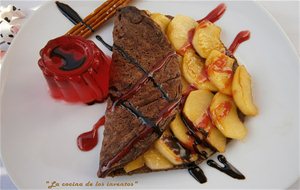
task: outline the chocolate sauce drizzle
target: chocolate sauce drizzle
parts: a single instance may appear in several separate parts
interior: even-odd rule
[[[121,105],[129,111],[135,116],[139,119],[141,120],[142,124],[151,128],[155,131],[158,136],[161,136],[162,135],[162,131],[160,130],[159,126],[155,124],[152,120],[142,115],[142,113],[140,112],[135,108],[128,102],[124,102],[126,101],[122,102],[121,101]]]
[[[50,57],[54,57],[55,56],[59,57],[63,60],[64,64],[58,69],[65,71],[70,71],[78,68],[82,66],[84,63],[86,59],[86,56],[83,56],[81,59],[77,60],[75,59],[73,54],[72,53],[68,53],[64,52],[60,49],[60,46],[56,47],[51,51]]]
[[[119,103],[121,101],[123,101],[129,98],[134,94],[138,92],[142,87],[143,86],[147,83],[154,74],[154,73],[158,71],[164,66],[167,61],[169,61],[172,56],[176,55],[176,53],[174,52],[172,52],[170,53],[156,64],[153,68],[153,69],[148,72],[148,74],[143,76],[131,89],[126,92],[121,96],[115,99],[114,98],[114,102],[113,107]]]
[[[203,151],[199,151],[197,147],[197,145],[201,145],[209,148],[213,150],[211,146],[203,140],[198,137],[200,136],[198,136],[193,128],[193,127],[190,123],[185,117],[181,111],[180,115],[182,120],[184,124],[187,128],[189,132],[189,135],[193,136],[195,140],[193,146],[194,151],[200,155],[203,159],[207,159],[207,152]]]
[[[187,164],[188,163],[190,162],[191,151],[188,149],[184,148],[181,144],[176,138],[173,133],[171,136],[167,135],[160,138],[163,142],[169,146],[176,155],[179,155],[183,162]],[[173,132],[171,131],[170,131],[171,133]]]
[[[183,161],[185,162],[189,162],[191,154],[191,151],[190,150],[183,147],[177,139],[176,139],[174,135],[172,136],[175,140],[174,141],[179,150],[179,154]]]
[[[193,162],[187,165],[188,167],[188,171],[192,177],[200,183],[202,184],[207,182],[207,179],[202,169]]]
[[[68,5],[64,3],[62,3],[58,1],[55,2],[58,8],[64,16],[68,19],[75,25],[79,23],[81,23],[88,29],[92,31],[90,32],[95,32],[92,28],[92,27],[85,23],[83,20],[75,10]],[[105,42],[101,36],[97,35],[96,38],[99,41],[110,51],[114,50],[113,49],[113,47],[106,42]]]
[[[76,24],[81,23],[85,26],[90,30],[93,32],[94,32],[94,31],[91,26],[90,26],[84,22],[82,18],[81,18],[77,12],[68,5],[64,3],[62,3],[58,1],[55,2],[58,8],[65,17],[69,19],[72,23],[76,25]]]
[[[104,41],[102,37],[98,35],[96,35],[96,39],[102,43],[109,51],[113,51],[113,47],[111,45]]]
[[[153,76],[144,69],[139,62],[128,54],[124,49],[119,46],[115,44],[113,46],[122,56],[123,57],[130,63],[137,67],[140,71],[150,79],[155,87],[161,92],[163,98],[170,102],[171,101],[168,95],[164,90],[161,85],[162,84],[158,84],[154,79]],[[175,53],[174,55],[176,55]]]
[[[219,162],[223,164],[225,166],[223,167],[219,165],[219,164],[212,160],[208,160],[207,163],[210,166],[217,169],[218,170],[236,179],[245,179],[245,176],[231,164],[227,161],[227,159],[222,155],[220,155],[216,158],[218,158]]]

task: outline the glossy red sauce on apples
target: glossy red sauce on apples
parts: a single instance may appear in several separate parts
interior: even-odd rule
[[[231,75],[232,75],[233,71],[232,68],[226,66],[227,62],[227,58],[225,54],[222,54],[218,59],[213,62],[212,63],[208,65],[207,70],[208,73],[212,72],[225,73]]]
[[[217,118],[217,120],[221,120],[219,119],[226,117],[229,113],[231,110],[232,106],[231,102],[227,101],[224,102],[218,105],[215,109],[214,113],[213,113]],[[216,111],[217,109],[218,111],[218,112]]]
[[[197,124],[196,128],[198,128],[207,129],[207,128],[211,122],[211,120],[210,116],[208,112],[208,109],[202,116],[200,122]]]
[[[98,143],[98,129],[105,124],[105,115],[98,120],[96,124],[94,124],[93,129],[90,131],[83,133],[82,134],[78,136],[77,141],[77,145],[80,150],[84,151],[88,151],[94,148]]]
[[[232,53],[230,54],[234,54],[240,44],[250,39],[250,31],[247,30],[239,32],[230,46],[228,50]]]
[[[207,70],[204,68],[203,68],[197,79],[200,83],[202,83],[209,80],[208,77]]]
[[[181,145],[182,143],[182,146],[192,151],[192,153],[196,152],[194,151],[194,147],[193,147],[195,139],[190,135],[188,135],[188,141],[184,143],[179,141],[178,141]]]

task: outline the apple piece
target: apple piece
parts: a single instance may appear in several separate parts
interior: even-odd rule
[[[183,96],[184,94],[188,94],[193,88],[193,90],[196,89],[192,84],[191,86],[189,82],[187,82],[187,80],[182,76],[181,76],[182,92]],[[180,57],[177,59],[179,59],[179,63],[180,63],[179,67],[182,68],[183,58],[182,56],[178,55],[176,56]],[[181,72],[182,74],[182,71]]]
[[[162,135],[155,143],[155,148],[168,160],[173,164],[175,165],[179,165],[183,164],[183,161],[179,154],[175,153],[176,150],[172,147],[173,143],[174,143],[173,140],[172,135],[169,130],[166,130]]]
[[[195,28],[198,24],[195,20],[187,16],[180,15],[176,15],[169,24],[167,30],[167,34],[168,38],[175,49],[177,51],[184,47],[188,42],[188,34],[191,29]]]
[[[244,125],[240,120],[238,116],[236,106],[234,102],[232,97],[226,95],[219,92],[214,96],[210,108],[211,117],[216,127],[221,131],[223,135],[229,138],[236,139],[242,139],[246,136],[247,132],[247,130]]]
[[[257,115],[258,111],[257,107],[254,105],[252,96],[251,77],[247,71],[245,67],[246,66],[240,65],[236,70],[233,78],[232,87],[233,97],[236,104],[239,109],[246,115],[250,115],[252,116]]]
[[[126,173],[128,173],[135,170],[140,168],[143,167],[145,163],[144,160],[143,156],[139,156],[138,158],[130,162],[124,166],[124,171],[125,169]]]
[[[225,48],[223,44],[220,39],[221,28],[210,22],[206,20],[201,22],[200,22],[198,26],[196,27],[194,35],[192,42],[193,46],[197,52],[201,57],[206,58],[208,57],[212,50],[217,50],[221,52],[225,52]]]
[[[187,98],[183,110],[183,112],[186,118],[193,124],[194,128],[202,132],[196,132],[197,136],[201,139],[205,140],[211,145],[216,148],[219,152],[223,152],[225,151],[226,143],[226,137],[213,125],[210,117],[208,111],[210,107],[211,102],[214,96],[210,91],[206,90],[198,90],[191,92]],[[203,136],[203,132],[207,134],[206,140]]]
[[[195,88],[189,84],[183,76],[181,76],[182,91],[181,89],[181,91],[183,95],[187,93],[189,93],[190,90]],[[179,67],[182,68],[183,58],[183,57],[177,54],[177,55],[179,62]]]
[[[158,13],[152,13],[150,16],[150,17],[154,22],[158,24],[164,33],[165,33],[167,28],[168,28],[168,26],[171,21],[171,19],[162,14]]]
[[[207,140],[208,143],[212,146],[217,149],[217,151],[222,153],[225,152],[226,146],[226,142],[227,140],[225,136],[214,126],[215,127],[211,127],[211,129],[210,129],[206,140]]]
[[[233,65],[235,61],[234,59],[216,50],[212,50],[205,62],[205,65],[207,69],[207,74],[210,81],[217,87],[219,91],[225,94],[230,95],[232,94],[232,85],[233,69]]]
[[[144,162],[145,160],[145,165],[149,168],[153,170],[161,170],[173,168],[173,164],[170,162],[154,148],[153,147],[148,150],[148,151],[143,154]]]
[[[211,102],[214,96],[213,93],[208,90],[195,90],[197,91],[192,91],[188,96],[185,103],[183,110],[183,112],[187,119],[192,122],[195,127],[197,128],[198,125],[202,122],[204,118],[207,114],[207,109],[208,111]]]
[[[181,76],[182,91],[182,94],[184,94],[188,92],[189,92],[190,88],[190,84],[187,82],[185,78]],[[181,69],[183,60],[182,56],[178,55],[177,56],[179,60],[180,65],[179,66]]]
[[[184,145],[184,147],[189,148],[187,149],[193,150],[194,138],[188,134],[188,130],[185,125],[181,119],[181,118],[180,114],[177,114],[175,118],[170,124],[170,128],[176,138],[177,139],[181,142],[180,143]]]
[[[185,53],[183,57],[182,65],[181,66],[181,70],[184,77],[189,83],[199,89],[207,89],[213,91],[217,91],[217,88],[210,82],[206,73],[204,62],[201,61],[200,57],[196,54],[194,50],[190,49],[185,52]]]
[[[189,154],[187,150],[180,145],[180,144],[172,134],[168,128],[162,135],[155,143],[155,148],[167,159],[173,164],[176,165],[180,165],[187,161],[194,161],[198,159],[198,155],[196,154]]]

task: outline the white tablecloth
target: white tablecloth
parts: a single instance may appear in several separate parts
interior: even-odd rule
[[[260,3],[277,21],[281,26],[295,47],[299,56],[300,52],[299,46],[300,46],[299,40],[300,28],[299,22],[300,24],[300,20],[299,11],[300,13],[299,1],[262,1],[258,3]],[[21,8],[27,15],[27,19],[37,8],[46,1],[39,1],[25,0],[21,1],[15,0],[5,0],[1,2],[1,6],[5,6],[11,4],[13,4],[19,8]],[[6,190],[7,189],[16,189],[6,172],[6,171],[1,162],[0,161],[1,173],[0,171],[1,176],[0,181],[0,189]],[[300,182],[299,180],[288,189],[300,189]]]

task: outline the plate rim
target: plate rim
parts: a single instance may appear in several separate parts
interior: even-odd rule
[[[250,1],[255,4],[257,8],[259,8],[263,14],[264,14],[277,26],[275,27],[279,29],[281,35],[288,43],[289,48],[291,49],[293,53],[291,54],[297,58],[298,62],[297,67],[299,67],[300,59],[300,55],[298,55],[296,48],[291,41],[287,34],[283,28],[271,13],[261,4],[257,1]],[[6,85],[6,75],[8,74],[4,74],[4,71],[7,70],[9,71],[9,63],[5,60],[9,59],[9,56],[12,56],[13,52],[12,50],[7,52],[6,56],[4,58],[1,62],[0,73],[0,104],[2,105],[4,90]],[[35,16],[41,11],[48,6],[54,1],[48,0],[44,2],[43,2],[37,11],[36,11],[24,22],[23,26],[19,32],[22,32],[22,28],[26,27],[33,17]],[[9,169],[7,169],[6,164],[6,162],[3,156],[2,148],[0,148],[0,156],[2,159],[3,166],[6,168],[7,174],[11,179],[14,184],[17,188],[21,189],[10,175]],[[170,1],[181,2],[199,2],[199,0],[172,0]],[[10,49],[14,49],[16,43],[13,42],[18,41],[19,35],[17,35],[12,43],[10,47]],[[299,178],[299,174],[295,179],[293,183],[289,184],[291,185],[296,182]],[[145,1],[154,2],[160,0],[143,0]],[[0,116],[2,116],[2,107],[1,105]],[[2,121],[0,124],[0,129],[2,129]],[[167,0],[163,0],[161,1],[168,2],[168,0]],[[78,0],[78,1],[82,1],[83,2],[82,0]],[[101,0],[102,3],[103,0]],[[97,0],[92,0],[95,1]]]

